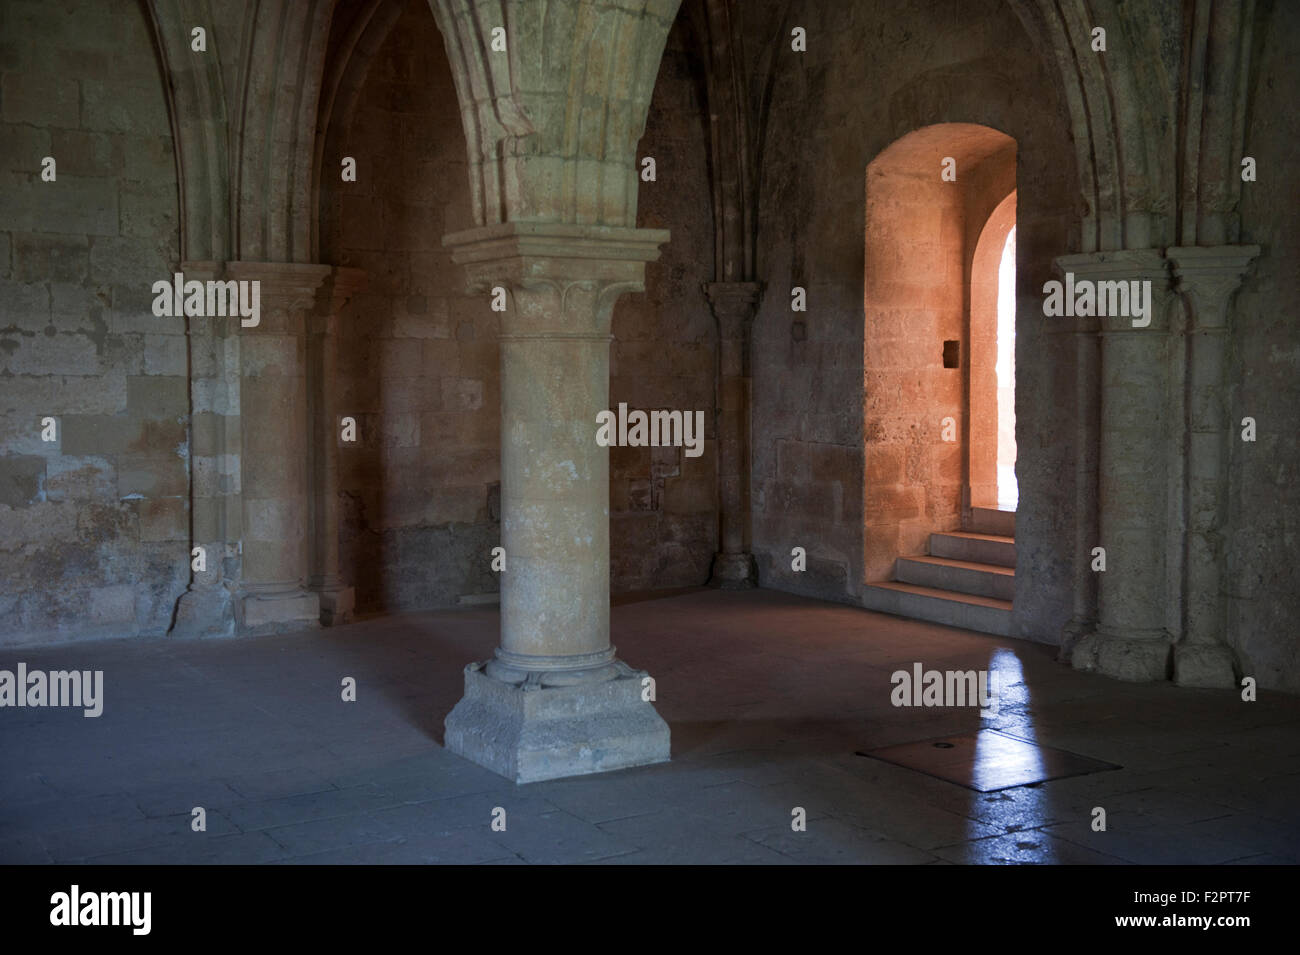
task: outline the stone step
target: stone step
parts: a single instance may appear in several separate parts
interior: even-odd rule
[[[1014,538],[1016,514],[1015,510],[1003,510],[995,508],[977,507],[972,508],[968,524],[964,529],[969,532],[1010,537]]]
[[[866,585],[863,592],[863,604],[867,609],[935,623],[1003,636],[1010,636],[1012,605],[1010,601],[959,593],[895,581],[884,581]]]
[[[1014,538],[1008,536],[966,532],[931,533],[929,548],[930,556],[977,563],[998,565],[1015,569],[1016,559]]]
[[[929,556],[898,558],[895,569],[895,581],[931,588],[1010,601],[1014,599],[1015,581],[1015,569],[999,565]]]

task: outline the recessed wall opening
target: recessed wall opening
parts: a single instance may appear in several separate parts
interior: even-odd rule
[[[908,614],[907,601],[950,591],[991,599],[1001,627],[1009,616],[1014,584],[1014,513],[1017,503],[1014,408],[1016,140],[990,127],[952,122],[925,127],[899,138],[867,167],[864,254],[864,574],[869,606]]]
[[[1015,469],[1016,454],[1014,396],[1015,310],[1015,230],[1016,196],[1012,190],[984,217],[970,262],[969,324],[971,339],[969,390],[970,423],[967,469],[967,508],[1017,509],[1018,499]]]
[[[997,396],[997,505],[999,509],[1015,511],[1018,503],[1018,485],[1015,471],[1016,453],[1015,424],[1015,243],[1016,229],[1013,224],[1004,244],[998,270],[997,315],[997,357],[995,365]]]

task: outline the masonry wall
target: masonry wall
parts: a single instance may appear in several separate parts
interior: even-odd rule
[[[863,429],[872,425],[863,408],[864,173],[869,163],[900,135],[937,122],[964,122],[990,126],[1016,139],[1018,150],[1017,362],[1020,506],[1016,528],[1021,565],[1034,571],[1017,575],[1014,626],[1018,635],[1054,643],[1070,614],[1076,416],[1072,343],[1065,327],[1045,326],[1038,296],[1055,256],[1077,249],[1077,189],[1065,108],[1017,18],[1006,4],[987,0],[900,4],[883,23],[870,10],[851,4],[820,4],[795,0],[782,21],[775,7],[746,7],[750,49],[770,47],[773,22],[781,22],[783,42],[773,47],[773,75],[760,167],[759,271],[769,285],[756,322],[754,370],[754,534],[763,585],[853,603],[866,577],[863,549]],[[789,289],[797,284],[808,289],[808,313],[791,313]],[[791,52],[788,31],[797,24],[808,30],[808,53]],[[808,571],[793,573],[789,554],[794,545],[807,548]],[[810,481],[797,481],[782,465],[802,456]],[[755,87],[750,98],[760,103],[767,92]]]
[[[59,4],[15,0],[0,5],[0,643],[164,633],[188,577],[188,397],[184,320],[153,317],[151,283],[169,278],[179,257],[178,195],[167,108],[148,23],[140,5],[130,0],[74,0]],[[57,441],[41,440],[41,421],[48,416],[57,421]],[[42,158],[55,158],[56,180],[41,181]]]
[[[347,130],[330,130],[322,167],[322,259],[367,270],[370,286],[350,302],[342,315],[339,357],[340,413],[357,417],[361,440],[340,452],[341,560],[344,577],[355,583],[359,612],[423,609],[491,599],[499,584],[490,567],[490,549],[499,543],[500,426],[498,320],[487,295],[466,293],[464,272],[441,245],[443,235],[472,226],[465,147],[455,90],[441,35],[424,0],[412,0],[376,55]],[[702,584],[707,580],[716,541],[713,369],[715,332],[701,284],[712,279],[713,235],[703,119],[681,36],[676,29],[669,39],[639,155],[655,157],[658,180],[640,185],[639,226],[673,231],[660,260],[646,267],[646,292],[622,296],[613,313],[610,408],[704,410],[708,440],[702,457],[688,458],[681,448],[611,448],[611,589],[616,592]],[[357,158],[358,182],[343,184],[337,170],[346,154]]]
[[[1300,618],[1300,590],[1296,586],[1300,555],[1300,351],[1294,302],[1300,301],[1300,208],[1294,200],[1296,176],[1295,142],[1300,141],[1300,119],[1294,107],[1294,91],[1300,83],[1300,69],[1287,44],[1300,32],[1300,7],[1277,2],[1268,21],[1258,24],[1257,68],[1246,129],[1245,152],[1257,160],[1258,180],[1242,184],[1242,244],[1261,244],[1263,252],[1237,294],[1232,315],[1232,349],[1229,356],[1229,496],[1232,527],[1226,543],[1228,613],[1227,636],[1260,686],[1300,692],[1300,635],[1294,622]],[[1241,419],[1254,416],[1259,434],[1254,444],[1241,441]]]
[[[717,508],[715,402],[716,327],[701,285],[713,280],[714,241],[705,118],[686,51],[687,39],[680,17],[668,38],[637,157],[654,157],[658,180],[639,184],[638,227],[670,229],[671,237],[657,262],[646,265],[646,293],[623,296],[614,308],[611,362],[611,409],[626,401],[629,408],[704,411],[706,441],[701,457],[686,457],[683,448],[610,448],[611,586],[614,591],[658,589],[705,584],[717,545]]]
[[[964,352],[963,272],[964,266],[962,185],[941,180],[938,173],[944,150],[907,149],[905,139],[870,165],[866,178],[864,381],[864,576],[867,581],[890,580],[897,556],[925,554],[930,532],[957,529],[961,515],[962,453],[966,420],[962,367],[943,367],[943,341],[955,341]],[[784,457],[778,453],[778,476],[800,480],[798,462],[808,457],[803,442],[782,442]],[[951,439],[943,438],[944,420],[951,421]],[[933,130],[915,135],[932,139],[943,134]]]
[[[330,131],[323,160],[321,258],[332,263],[366,269],[368,288],[353,298],[340,317],[338,413],[356,418],[359,441],[340,449],[340,562],[342,575],[356,586],[359,613],[452,606],[499,589],[490,565],[490,549],[499,543],[500,418],[497,319],[485,295],[468,295],[463,271],[442,246],[442,235],[472,226],[464,141],[455,90],[442,39],[426,2],[411,2],[372,61],[349,127]],[[339,169],[343,155],[357,159],[357,182],[342,183]]]

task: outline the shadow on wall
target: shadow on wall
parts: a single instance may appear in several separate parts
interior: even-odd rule
[[[427,3],[411,0],[378,46],[350,109],[332,119],[322,160],[322,260],[365,269],[369,287],[348,303],[339,326],[338,381],[333,383],[340,413],[356,419],[357,442],[339,446],[340,570],[356,590],[357,612],[362,614],[446,607],[494,601],[499,587],[490,552],[500,542],[500,447],[497,318],[485,297],[467,294],[464,274],[442,247],[442,236],[472,226],[464,139],[453,80],[441,36]],[[332,178],[346,155],[356,159],[356,181],[344,183]]]
[[[453,607],[494,601],[500,588],[491,550],[500,544],[500,441],[499,314],[491,310],[489,296],[467,293],[464,273],[442,246],[443,235],[473,227],[464,136],[454,83],[440,32],[425,0],[410,0],[365,68],[354,104],[332,116],[321,161],[321,260],[365,269],[369,286],[348,303],[340,323],[337,395],[340,414],[356,417],[357,444],[340,448],[340,570],[355,589],[359,614]],[[641,185],[639,226],[673,229],[661,259],[647,269],[645,294],[622,296],[614,312],[611,351],[611,408],[623,400],[636,409],[703,409],[708,431],[703,456],[685,458],[681,448],[610,448],[611,592],[695,586],[706,581],[716,545],[717,509],[713,426],[714,326],[701,284],[711,278],[712,246],[707,145],[684,37],[676,27],[669,39],[640,149],[657,160],[658,180]],[[333,178],[343,156],[356,159],[356,181],[344,183]]]

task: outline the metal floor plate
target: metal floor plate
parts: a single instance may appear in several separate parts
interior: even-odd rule
[[[857,752],[857,754],[901,766],[981,792],[990,792],[1062,778],[1122,768],[1117,765],[1015,737],[996,730],[986,729],[974,733],[950,736]]]

